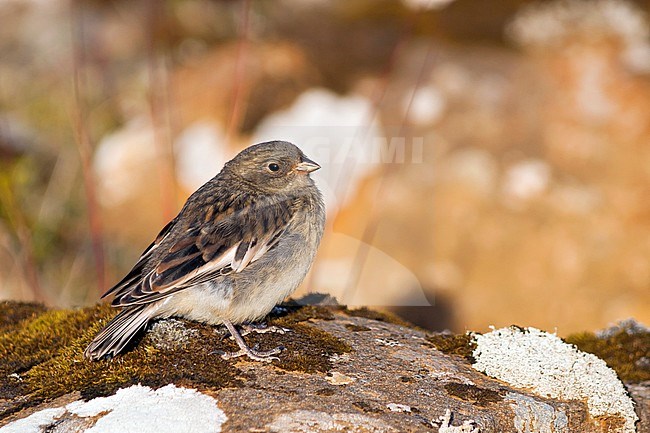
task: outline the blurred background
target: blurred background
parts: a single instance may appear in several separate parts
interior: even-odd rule
[[[296,295],[323,291],[350,305],[368,305],[392,310],[429,329],[474,330],[516,324],[566,333],[599,328],[628,317],[650,324],[650,28],[647,1],[577,0],[532,2],[523,0],[141,0],[0,0],[0,298],[40,302],[59,307],[89,305],[127,272],[162,226],[176,214],[189,194],[219,171],[222,164],[251,143],[272,139],[291,140],[324,167],[313,175],[326,196],[329,224],[314,268]]]

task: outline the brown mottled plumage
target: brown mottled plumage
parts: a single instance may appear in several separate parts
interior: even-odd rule
[[[140,330],[152,319],[178,316],[209,323],[226,325],[241,348],[237,354],[260,360],[268,360],[279,351],[257,352],[246,346],[233,325],[261,319],[278,303],[297,288],[311,265],[324,228],[325,213],[321,195],[308,173],[321,167],[308,159],[293,143],[274,141],[250,146],[225,165],[221,172],[191,195],[178,215],[166,225],[127,275],[103,296],[114,295],[112,306],[124,308],[94,339],[83,354],[92,360],[120,353]]]

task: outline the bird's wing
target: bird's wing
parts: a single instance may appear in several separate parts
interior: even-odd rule
[[[123,293],[138,283],[142,276],[144,270],[153,253],[167,237],[172,230],[178,220],[178,216],[166,224],[152,243],[143,251],[138,261],[124,278],[102,295],[102,299],[110,295]]]
[[[182,289],[211,280],[232,272],[241,272],[250,264],[256,261],[275,245],[294,215],[295,207],[293,201],[259,201],[246,204],[238,209],[228,208],[228,211],[219,212],[209,221],[204,220],[207,214],[214,214],[214,210],[203,212],[190,224],[185,228],[173,227],[168,229],[168,233],[161,232],[160,241],[147,249],[138,263],[144,261],[148,266],[143,265],[137,275],[138,264],[111,293],[115,293],[114,306],[123,306],[149,303],[166,297]]]

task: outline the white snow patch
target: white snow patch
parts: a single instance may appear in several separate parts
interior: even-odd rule
[[[155,131],[149,118],[139,117],[132,120],[122,128],[103,137],[98,146],[93,163],[97,174],[99,195],[103,204],[107,206],[119,205],[137,193],[140,186],[148,184],[151,171],[141,169],[153,166],[160,156],[155,141]],[[214,122],[202,121],[193,124],[184,129],[174,142],[175,166],[176,174],[181,185],[189,191],[195,190],[218,173],[227,160],[227,152],[224,135],[221,126]]]
[[[34,413],[27,417],[10,423],[0,429],[0,433],[41,433],[44,429],[46,427],[52,424],[66,412],[64,408],[58,407],[60,408],[51,408],[42,410],[38,412]]]
[[[181,133],[174,143],[174,147],[176,158],[176,172],[180,182],[187,190],[194,191],[218,173],[227,160],[225,135],[220,125],[213,122],[202,121],[192,124]]]
[[[460,150],[450,155],[445,166],[440,168],[441,174],[445,181],[463,184],[471,188],[482,195],[486,196],[492,193],[495,187],[498,171],[497,164],[492,155],[483,150],[472,149],[474,150]]]
[[[455,0],[402,0],[405,5],[409,8],[416,11],[423,10],[428,10],[443,9]]]
[[[630,69],[644,73],[650,71],[650,27],[647,16],[642,9],[631,2],[623,0],[560,0],[552,2],[536,3],[522,8],[508,28],[508,32],[515,41],[524,46],[542,46],[553,47],[563,44],[568,36],[577,36],[597,40],[605,36],[616,36],[623,44],[621,58]]]
[[[544,192],[548,187],[550,181],[551,173],[550,167],[544,161],[533,159],[529,159],[515,164],[506,170],[503,188],[503,192],[507,198],[519,201],[526,201],[535,198]]]
[[[154,130],[149,120],[144,118],[136,118],[129,122],[125,127],[102,138],[95,153],[93,164],[97,175],[99,190],[99,196],[102,203],[109,206],[119,204],[128,199],[137,189],[133,187],[143,182],[141,167],[152,163],[157,157],[154,136]]]
[[[606,365],[604,361],[593,355],[579,351],[575,346],[565,343],[554,334],[547,333],[534,328],[521,329],[514,327],[493,330],[483,335],[474,334],[477,346],[473,353],[476,363],[472,366],[477,370],[517,387],[528,388],[542,396],[566,400],[582,400],[587,402],[588,410],[593,417],[610,416],[623,418],[624,423],[616,432],[627,433],[635,432],[635,423],[638,419],[634,411],[634,404],[615,372]]]
[[[581,70],[575,96],[577,108],[589,119],[596,121],[606,119],[614,113],[615,107],[614,103],[608,95],[608,85],[611,79],[608,67],[608,59],[594,53],[583,53],[581,61],[585,66]]]
[[[416,90],[414,95],[407,95],[403,103],[405,111],[408,107],[408,116],[411,121],[418,125],[430,125],[438,121],[442,116],[446,107],[446,101],[442,93],[433,86],[429,85]]]
[[[148,183],[151,172],[141,168],[154,166],[160,156],[155,141],[155,132],[150,120],[144,117],[139,117],[132,120],[122,128],[103,137],[94,156],[94,167],[97,173],[99,196],[103,204],[109,206],[119,205],[138,192],[140,186]],[[188,190],[193,191],[217,174],[227,160],[227,152],[224,135],[221,127],[217,123],[205,121],[195,123],[185,128],[174,142],[175,164],[176,174],[182,186]]]
[[[597,188],[578,184],[561,184],[554,187],[550,197],[556,208],[561,212],[569,214],[585,215],[595,211],[603,203],[602,195]]]
[[[14,422],[0,429],[0,433],[40,433],[40,426],[48,426],[67,412],[80,417],[94,417],[104,413],[86,433],[122,433],[128,431],[143,433],[217,433],[221,431],[221,426],[228,418],[218,406],[215,399],[192,389],[181,388],[171,384],[156,390],[145,386],[137,385],[118,390],[114,396],[96,398],[87,402],[77,401],[62,407],[42,410],[26,418]]]

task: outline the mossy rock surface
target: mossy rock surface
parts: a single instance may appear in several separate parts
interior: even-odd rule
[[[596,431],[585,402],[550,399],[488,377],[472,368],[472,353],[475,347],[472,335],[430,334],[391,315],[364,309],[351,309],[340,306],[301,306],[293,301],[275,310],[267,319],[267,324],[289,329],[285,334],[249,334],[244,337],[250,346],[259,345],[263,351],[280,345],[286,348],[273,363],[254,362],[245,358],[223,360],[218,353],[238,349],[223,328],[177,319],[156,321],[127,352],[110,360],[91,362],[83,359],[83,350],[95,335],[118,311],[106,305],[74,310],[48,310],[36,304],[0,303],[0,428],[44,409],[65,407],[76,400],[112,395],[119,389],[138,384],[158,389],[170,384],[195,389],[214,398],[228,418],[222,429],[225,433],[247,431],[290,431],[296,425],[308,426],[306,431],[361,431],[359,425],[374,426],[370,431],[435,431],[444,425],[440,418],[448,411],[453,414],[445,427],[458,426],[471,420],[484,433],[517,431],[512,420],[518,417],[535,431],[543,431],[549,420],[564,420],[558,431]],[[646,332],[634,332],[635,343],[613,331],[604,344],[632,347],[635,354],[631,364],[642,365]],[[628,384],[630,393],[636,398],[641,427],[650,422],[646,385]],[[78,416],[67,413],[39,431],[57,431],[80,422]],[[603,336],[584,335],[574,342],[588,351],[587,341],[601,349]],[[639,428],[636,433],[650,433],[649,429]],[[81,420],[93,424],[96,418]]]
[[[642,329],[633,329],[623,326],[600,335],[590,332],[585,332],[571,335],[564,340],[575,345],[578,349],[595,355],[604,360],[617,374],[622,381],[632,383],[650,381],[650,332]]]
[[[592,332],[586,332],[573,334],[564,339],[567,343],[574,344],[579,350],[593,354],[604,360],[610,368],[614,370],[622,381],[629,383],[638,383],[650,381],[650,332],[643,329],[637,329],[631,330],[625,327],[613,328],[602,336]],[[446,354],[460,356],[471,363],[475,362],[473,352],[476,348],[476,344],[473,339],[471,332],[463,334],[456,334],[438,333],[427,336],[427,341],[435,348]]]
[[[99,331],[118,311],[105,304],[77,310],[48,310],[41,305],[3,302],[0,307],[0,400],[19,402],[14,404],[0,406],[0,418],[27,407],[77,391],[86,399],[113,394],[117,389],[137,383],[156,388],[172,383],[198,389],[217,389],[242,386],[248,378],[232,361],[222,360],[219,351],[237,351],[236,345],[221,328],[184,320],[175,320],[174,333],[161,337],[155,332],[148,332],[127,352],[111,359],[92,362],[83,358],[83,350]],[[268,324],[290,329],[286,334],[251,334],[245,337],[251,346],[257,344],[263,347],[286,347],[279,361],[273,362],[276,368],[287,371],[326,372],[332,367],[329,358],[333,355],[348,352],[350,347],[330,334],[310,325],[308,321],[332,319],[332,312],[326,307],[288,305],[269,317]],[[161,338],[171,339],[170,344],[161,344]]]
[[[445,354],[461,356],[471,363],[475,361],[472,354],[476,346],[470,333],[460,334],[452,334],[441,333],[428,336],[426,340],[436,348]]]

